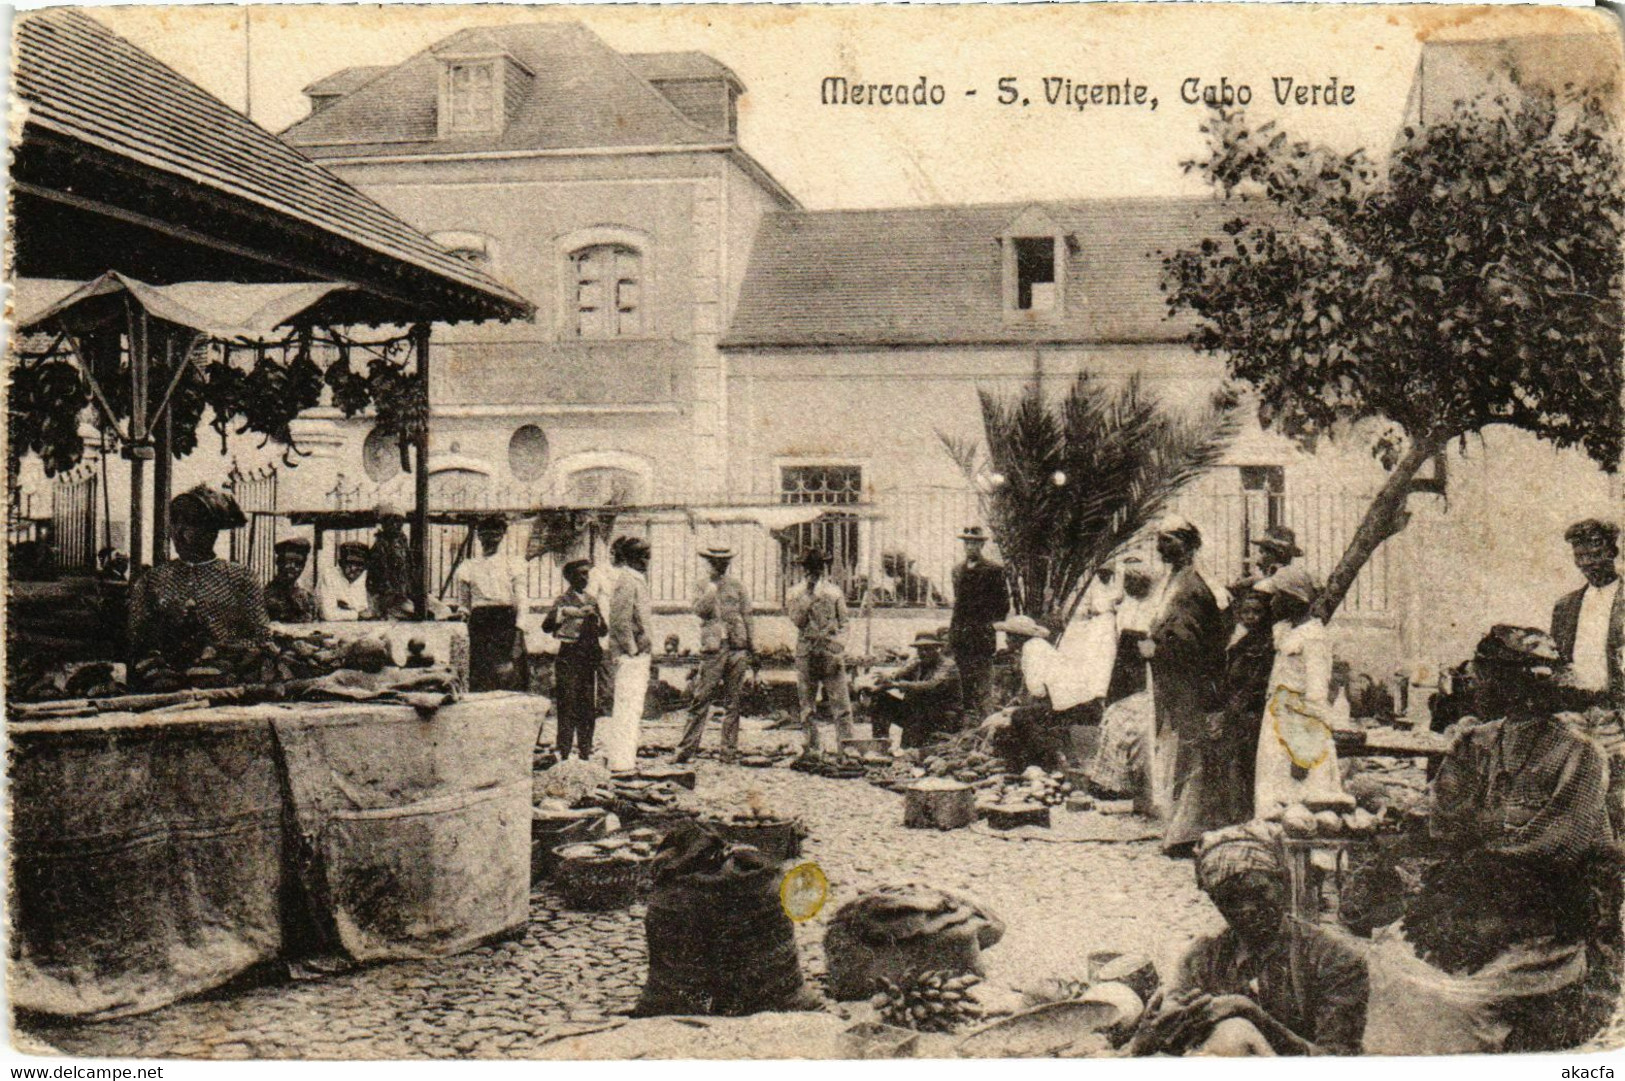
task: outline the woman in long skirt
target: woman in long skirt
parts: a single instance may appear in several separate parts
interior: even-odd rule
[[[1325,625],[1309,611],[1318,589],[1308,571],[1293,563],[1258,583],[1254,589],[1271,597],[1276,654],[1271,673],[1255,759],[1254,815],[1265,815],[1275,804],[1286,805],[1343,794],[1331,724],[1332,651]]]

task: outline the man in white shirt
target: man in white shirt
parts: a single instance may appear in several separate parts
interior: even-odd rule
[[[613,659],[613,705],[609,723],[601,726],[606,763],[612,772],[629,772],[636,769],[640,725],[648,688],[652,659],[652,616],[647,576],[650,559],[650,545],[640,537],[626,536],[618,538],[610,551],[618,569],[611,581],[609,599],[604,606],[608,636],[605,653]]]
[[[1565,533],[1565,538],[1572,547],[1575,564],[1586,580],[1586,585],[1560,599],[1553,611],[1552,634],[1564,659],[1571,665],[1571,679],[1577,688],[1596,693],[1599,699],[1616,707],[1625,706],[1625,591],[1621,590],[1617,566],[1619,526],[1594,518],[1574,523]]]
[[[524,687],[522,649],[517,649],[517,614],[525,593],[523,568],[500,550],[508,528],[505,518],[493,517],[480,522],[475,530],[481,553],[460,563],[454,575],[457,599],[467,615],[469,644],[469,689],[474,692]]]

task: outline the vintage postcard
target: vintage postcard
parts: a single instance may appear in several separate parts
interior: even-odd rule
[[[484,6],[48,7],[17,13],[11,35],[5,701],[10,1042],[30,1057],[182,1059],[826,1059],[1481,1054],[1618,1048],[1625,958],[1625,590],[1620,583],[1625,71],[1617,16],[1578,8],[1159,6]]]

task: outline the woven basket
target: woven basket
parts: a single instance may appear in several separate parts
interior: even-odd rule
[[[608,858],[572,858],[559,856],[554,874],[554,884],[568,907],[580,910],[609,910],[628,906],[645,890],[649,875],[649,862],[643,859],[627,860]]]

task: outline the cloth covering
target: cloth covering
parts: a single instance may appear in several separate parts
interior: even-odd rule
[[[1519,944],[1470,976],[1451,976],[1419,959],[1400,924],[1377,930],[1368,955],[1370,994],[1364,1037],[1364,1052],[1379,1055],[1427,1055],[1492,1053],[1501,1051],[1513,1027],[1500,1008],[1509,1002],[1554,994],[1579,982],[1587,971],[1583,948],[1577,945],[1561,945],[1549,941]]]
[[[531,777],[529,767],[544,700],[518,694],[476,695],[422,718],[412,711],[394,710],[382,718],[376,706],[329,712],[314,719],[289,711],[276,714],[273,723],[286,761],[294,814],[308,863],[306,886],[320,900],[345,955],[360,961],[446,955],[524,926],[528,918]]]
[[[283,951],[278,892],[286,854],[280,783],[270,726],[197,720],[190,718],[116,718],[10,725],[12,899],[10,1001],[15,1008],[86,1019],[103,1019],[150,1011],[215,987]]]
[[[1434,784],[1430,831],[1435,838],[1465,848],[1477,848],[1507,859],[1550,861],[1567,865],[1614,840],[1606,806],[1608,765],[1597,746],[1557,720],[1538,717],[1514,717],[1480,725],[1462,734],[1443,763]]]
[[[218,708],[164,716],[120,714],[72,721],[12,725],[13,1006],[53,1014],[95,1020],[146,1012],[221,985],[248,970],[312,945],[290,935],[313,910],[328,947],[358,961],[445,955],[523,927],[528,914],[530,758],[544,700],[491,694],[444,707],[429,721],[403,705],[333,704]]]

